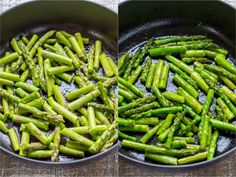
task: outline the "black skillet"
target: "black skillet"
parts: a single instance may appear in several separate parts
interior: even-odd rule
[[[7,11],[3,12],[0,16],[1,27],[0,30],[0,56],[3,56],[3,52],[7,49],[9,49],[9,40],[14,37],[17,37],[23,34],[31,36],[34,33],[40,34],[50,29],[61,29],[73,33],[80,31],[83,36],[88,36],[93,43],[97,38],[103,41],[103,50],[114,59],[116,59],[117,39],[117,14],[110,10],[97,4],[90,2],[76,0],[78,1],[31,1],[14,7]],[[8,137],[0,132],[0,153],[5,152],[17,158],[29,163],[34,162],[46,165],[69,165],[81,163],[88,163],[104,156],[110,153],[116,152],[117,144],[114,145],[108,150],[98,154],[81,159],[78,159],[60,155],[59,162],[53,162],[40,160],[36,160],[22,157],[14,153],[11,147]],[[70,90],[70,86],[63,83],[61,89],[64,94]],[[17,129],[20,128],[16,126]]]
[[[157,37],[175,35],[188,35],[201,34],[206,35],[222,47],[229,50],[229,57],[235,65],[235,19],[236,9],[221,1],[215,0],[211,1],[125,1],[119,4],[119,38],[118,42],[119,46],[119,56],[128,51],[133,52],[139,47],[142,47],[147,40],[153,37]],[[225,157],[236,150],[236,141],[235,134],[221,133],[217,147],[216,157],[210,161],[204,161],[192,164],[179,166],[174,166],[157,164],[151,161],[144,159],[144,155],[141,153],[119,147],[119,153],[120,157],[145,165],[154,167],[171,168],[177,168],[192,167],[202,165],[219,160],[223,157]],[[174,74],[169,75],[167,90],[170,91],[176,88],[171,81]],[[140,87],[145,93],[146,91],[145,87],[140,84],[140,81],[137,81],[136,86]],[[206,97],[202,93],[199,99],[202,104],[205,98]],[[211,110],[214,106],[214,103],[211,108]]]

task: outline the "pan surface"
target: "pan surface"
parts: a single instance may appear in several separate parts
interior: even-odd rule
[[[84,36],[89,37],[91,45],[97,39],[101,40],[103,44],[103,51],[109,56],[116,60],[117,48],[117,14],[114,12],[106,8],[94,3],[83,1],[32,1],[17,6],[7,11],[0,15],[1,22],[0,35],[0,56],[2,56],[6,50],[10,50],[9,42],[13,37],[17,38],[24,34],[29,37],[34,33],[41,34],[51,29],[64,30],[70,33],[80,32]],[[8,136],[0,132],[0,150],[10,154],[21,159],[48,165],[49,164],[57,165],[77,163],[84,163],[101,157],[117,149],[117,143],[113,145],[110,149],[101,153],[83,158],[83,159],[74,158],[66,156],[59,156],[59,162],[54,162],[30,159],[29,158],[21,157],[13,152]],[[73,91],[76,87],[73,81],[70,85],[63,82],[60,87],[64,95],[69,92]],[[19,136],[19,126],[14,125],[18,134]],[[86,46],[86,50],[88,50],[90,46]],[[88,13],[89,8],[93,10]]]
[[[208,38],[213,39],[215,43],[229,51],[229,59],[236,65],[235,56],[235,9],[232,7],[220,1],[134,1],[127,1],[119,5],[119,38],[118,42],[119,46],[119,56],[127,52],[135,52],[139,47],[143,47],[147,40],[153,37],[156,38],[164,36],[183,35],[195,35],[199,34],[208,36]],[[236,150],[236,141],[235,134],[221,132],[217,145],[216,157],[210,161],[204,161],[192,164],[179,166],[164,165],[156,164],[144,158],[144,154],[119,147],[119,155],[124,158],[142,164],[155,167],[172,168],[195,167],[193,166],[203,165],[210,162],[213,162],[228,155]],[[170,72],[168,82],[167,91],[172,91],[178,89],[172,82],[173,73]],[[149,93],[139,80],[134,84],[143,90],[143,92]],[[199,99],[199,103],[203,103],[205,99],[205,96],[201,91]],[[215,104],[215,99],[210,109],[213,112]],[[142,135],[134,134],[130,134],[139,138]],[[153,63],[158,62],[154,58]],[[155,137],[152,141],[156,142]]]

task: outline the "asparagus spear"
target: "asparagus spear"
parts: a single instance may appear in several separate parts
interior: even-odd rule
[[[206,53],[205,54],[205,50],[188,50],[184,52],[181,56],[182,57],[205,57]]]
[[[213,89],[209,89],[209,91],[208,91],[206,99],[204,103],[202,113],[201,114],[202,116],[207,115],[207,114],[209,110],[214,97],[214,90]]]
[[[151,64],[149,70],[147,77],[145,86],[149,89],[151,88],[154,78],[156,72],[157,66],[156,64]]]
[[[202,40],[206,38],[206,36],[198,35],[195,35],[191,36],[172,36],[158,39],[154,41],[157,45],[160,45],[173,42],[186,41]]]
[[[116,76],[118,76],[118,71],[117,66],[115,62],[111,57],[107,57],[108,62],[110,65],[112,69]]]
[[[21,38],[21,39],[25,44],[26,46],[29,42],[29,40],[28,39],[24,34]]]
[[[157,98],[154,96],[147,96],[143,98],[141,98],[136,100],[136,102],[133,102],[126,105],[118,108],[119,113],[122,113],[131,109],[137,108],[138,107],[145,103],[149,103],[155,100]]]
[[[236,94],[227,87],[225,86],[224,86],[220,88],[221,92],[225,94],[233,103],[236,103]]]
[[[118,75],[121,76],[122,76],[128,67],[129,65],[129,61],[130,53],[127,53],[123,54],[123,55],[119,57],[118,62]]]
[[[113,103],[108,96],[106,92],[106,90],[102,82],[100,80],[97,84],[99,89],[101,93],[101,97],[104,102],[109,108],[114,109],[114,107],[115,107]]]
[[[21,103],[19,103],[18,106],[21,109],[26,110],[26,111],[31,113],[37,117],[38,117],[47,121],[57,123],[63,122],[61,123],[65,122],[64,121],[62,117],[63,116],[51,114],[46,112],[41,111],[38,109],[34,107]]]
[[[219,78],[218,75],[210,71],[205,69],[203,64],[201,64],[201,63],[196,61],[195,63],[194,61],[194,67],[196,67],[201,68],[204,72],[208,73],[208,75],[212,77],[216,80],[220,79]]]
[[[225,103],[229,108],[230,110],[234,115],[235,117],[236,115],[236,107],[234,105],[225,94],[221,94],[221,96],[220,96]]]
[[[69,58],[61,55],[46,51],[47,50],[42,50],[41,53],[42,57],[51,59],[52,60],[63,64],[70,65],[72,64],[72,59]]]
[[[150,49],[148,51],[151,57],[156,57],[162,55],[168,55],[172,54],[181,53],[185,52],[187,49],[183,46],[167,46],[165,47],[161,47]]]
[[[22,156],[26,156],[27,154],[26,149],[25,151],[25,147],[30,143],[30,135],[27,131],[23,131],[22,134],[20,146],[20,150],[19,155]]]
[[[118,95],[122,97],[128,99],[126,100],[131,100],[135,98],[135,95],[131,92],[128,91],[121,88],[119,88],[118,93]]]
[[[34,92],[32,93],[27,95],[23,98],[22,98],[20,102],[25,104],[26,103],[30,102],[36,99],[40,98],[40,94],[38,92]]]
[[[159,135],[167,129],[168,129],[172,122],[175,116],[174,114],[168,114],[162,125],[159,130],[158,130],[156,134]]]
[[[102,152],[108,149],[109,148],[117,141],[118,137],[117,131],[116,130],[112,136],[111,136],[110,140],[107,141],[101,149],[100,151]]]
[[[163,72],[164,62],[164,60],[158,60],[158,62],[155,74],[153,80],[152,86],[155,86],[159,88],[160,86],[160,82],[161,76]]]
[[[119,138],[124,139],[126,139],[132,141],[137,141],[137,138],[135,137],[133,137],[124,133],[120,131],[118,131],[118,134]]]
[[[235,116],[234,115],[230,110],[223,100],[220,98],[219,97],[216,101],[220,107],[223,111],[229,121],[231,121]]]
[[[76,53],[78,57],[82,59],[84,61],[88,60],[87,59],[83,51],[79,45],[75,37],[73,36],[68,39],[71,44],[72,47]]]
[[[167,149],[163,147],[159,147],[154,145],[149,145],[135,142],[127,140],[123,140],[121,143],[121,146],[127,148],[134,149],[136,150],[145,152],[150,153],[164,155],[175,157],[182,157],[196,154],[197,152],[198,151],[184,149],[180,150],[172,149]]]
[[[214,65],[216,66],[204,64],[204,68],[218,74],[222,75],[231,80],[235,83],[236,83],[236,75],[219,66]]]
[[[157,125],[159,123],[159,119],[154,117],[152,118],[141,118],[137,120],[135,120],[135,124],[148,125]]]
[[[150,58],[146,60],[145,66],[142,73],[140,78],[141,82],[145,83],[147,79],[148,75],[149,71],[148,73],[150,67],[152,63],[152,59]]]
[[[17,123],[24,123],[24,124],[32,122],[35,126],[39,128],[44,130],[48,130],[49,123],[45,121],[39,120],[36,118],[28,117],[14,114],[14,115],[11,116],[12,122]]]
[[[54,96],[57,102],[61,105],[66,108],[67,106],[67,104],[64,98],[64,97],[61,92],[59,86],[55,85],[54,85],[52,89],[53,91]]]
[[[17,40],[14,38],[13,38],[10,43],[12,48],[13,48],[14,51],[18,53],[19,56],[20,54],[21,56],[22,52],[17,43]]]
[[[187,82],[191,85],[196,89],[198,89],[198,85],[197,85],[196,81],[195,81],[184,72],[176,66],[174,64],[170,63],[169,62],[170,70],[176,73],[181,77]]]
[[[215,130],[211,138],[210,144],[207,157],[207,160],[212,160],[214,157],[216,149],[217,142],[218,136],[219,138],[219,134],[218,130]]]
[[[137,114],[130,116],[133,118],[137,119],[143,117],[149,117],[163,115],[163,114],[176,113],[182,111],[183,108],[180,106],[172,106],[174,107],[169,107],[159,108],[147,111],[140,114],[135,115]]]
[[[210,119],[211,124],[212,122],[212,127],[222,130],[236,132],[236,125],[234,124],[229,123],[213,119]]]
[[[185,97],[186,104],[189,106],[199,114],[202,110],[202,105],[197,101],[199,100],[197,100],[189,94],[188,95],[188,91],[187,93],[183,88],[179,87],[179,90],[178,88],[177,93],[184,97]]]
[[[197,72],[193,71],[191,74],[191,78],[193,78],[197,83],[200,88],[206,93],[208,92],[209,88],[208,84],[204,81],[204,80]]]
[[[78,99],[68,104],[68,108],[73,111],[73,110],[77,109],[81,107],[88,102],[92,101],[93,99],[100,95],[100,91],[96,89],[96,90],[93,91]]]
[[[178,127],[182,119],[186,112],[186,111],[181,112],[183,113],[177,113],[177,115],[172,126],[171,125],[167,138],[166,143],[165,147],[166,145],[166,148],[170,148],[172,144],[174,134]]]
[[[170,102],[167,100],[165,98],[161,93],[158,87],[154,85],[153,87],[152,85],[152,89],[151,89],[154,94],[157,98],[160,103],[163,107],[167,107],[170,106]]]
[[[208,136],[209,136],[208,134],[209,124],[210,116],[205,115],[204,117],[203,115],[203,118],[202,123],[203,121],[201,133],[200,145],[200,149],[203,151],[207,150],[206,149]]]
[[[217,64],[229,71],[231,73],[236,75],[236,67],[232,65],[232,64],[227,61],[224,55],[220,54],[221,55],[217,55],[214,60]]]
[[[111,77],[114,76],[115,73],[110,64],[105,53],[104,53],[99,56],[99,60],[102,66],[107,77]]]
[[[27,45],[27,50],[28,48],[29,52],[38,39],[38,35],[36,34],[34,34],[29,41]]]
[[[7,131],[8,133],[8,135],[9,137],[14,151],[19,151],[20,149],[20,145],[18,137],[14,128],[12,128]]]
[[[41,142],[46,145],[47,143],[48,145],[48,140],[47,136],[32,123],[31,122],[27,124],[25,124],[26,129],[28,130],[30,134],[36,138]]]
[[[59,151],[64,154],[74,156],[80,157],[84,157],[84,152],[79,150],[72,149],[62,145],[59,145]]]
[[[138,96],[142,97],[146,96],[141,90],[130,83],[123,79],[119,77],[118,80],[118,82],[122,84],[129,89]]]
[[[125,71],[124,72],[123,77],[124,79],[128,79],[128,77],[129,77],[131,73],[133,68],[135,67],[133,66],[138,57],[142,51],[142,49],[139,49],[134,55],[128,54],[128,56],[130,59],[128,60],[130,60]]]
[[[236,89],[236,85],[229,79],[221,75],[221,76],[218,77],[223,81],[223,82],[226,86],[232,90],[235,90]]]
[[[196,140],[192,137],[178,137],[176,136],[172,138],[175,140],[185,140],[186,142],[187,143],[191,143],[192,145],[195,141]]]
[[[182,147],[182,149],[187,147],[186,141],[184,140],[173,140],[171,147],[173,149],[181,149]],[[166,144],[157,143],[157,146],[164,147],[166,147]]]
[[[89,131],[92,133],[94,130],[96,126],[95,115],[95,113],[93,107],[91,107],[89,106],[87,110],[88,112],[88,117],[89,127]]]
[[[0,129],[3,133],[7,133],[8,132],[8,128],[6,126],[4,122],[6,121],[4,119],[3,121],[1,117],[0,122]],[[0,114],[0,116],[4,116],[2,115]]]
[[[18,44],[20,48],[22,51],[22,53],[29,68],[30,72],[32,76],[32,78],[34,85],[39,86],[39,78],[35,63],[30,55],[29,49],[22,43],[24,42],[19,42]]]
[[[9,73],[9,72],[0,71],[0,76],[2,79],[6,79],[12,81],[17,81],[15,82],[19,81],[20,77],[18,74]]]
[[[99,152],[99,151],[108,139],[112,136],[114,131],[115,131],[116,125],[116,123],[114,123],[104,132],[103,133],[92,146],[90,146],[89,150],[92,154],[93,153]]]
[[[142,63],[145,58],[146,52],[147,54],[147,49],[152,45],[153,41],[151,38],[145,45],[143,49],[140,50],[140,53],[136,59],[134,63],[134,68],[137,68],[138,67],[140,63]]]
[[[228,120],[225,114],[224,114],[222,109],[218,106],[216,106],[215,109],[217,113],[217,115],[216,119],[221,121],[228,122]]]
[[[190,57],[184,57],[183,59],[182,57],[182,61],[187,64],[191,64],[197,61],[204,64],[211,64],[212,62],[212,61],[206,58],[200,57],[194,57],[188,58]]]
[[[99,58],[101,51],[102,46],[102,42],[100,40],[96,40],[95,42],[95,46],[94,61],[94,68],[96,72],[98,70],[100,65]]]
[[[197,154],[193,156],[186,157],[184,158],[178,159],[178,164],[181,165],[192,163],[196,162],[201,161],[207,158],[207,153],[209,152],[205,151],[207,152],[202,152]]]
[[[16,82],[15,85],[15,87],[19,87],[27,91],[31,92],[35,92],[39,91],[39,88],[35,86],[25,82]]]
[[[46,158],[50,158],[52,153],[52,150],[38,150],[30,152],[27,154],[27,157],[31,158],[42,159]]]
[[[145,158],[150,159],[154,161],[156,161],[163,164],[172,165],[177,165],[177,158],[169,156],[163,155],[159,155],[148,153],[146,153],[145,156]]]
[[[193,89],[195,88],[193,87],[187,82],[177,74],[175,74],[173,78],[173,80],[177,85],[177,86],[181,87],[187,91],[192,97],[197,98],[198,98],[199,94],[197,90]]]
[[[9,63],[17,59],[18,59],[19,55],[18,56],[17,52],[15,52],[11,54],[4,57],[0,58],[0,65],[4,64]]]
[[[71,45],[68,39],[59,31],[56,32],[56,37],[59,43],[61,43],[69,47],[71,47]]]
[[[93,141],[81,135],[80,135],[74,131],[67,128],[65,128],[61,131],[61,135],[62,134],[68,137],[73,140],[77,141],[77,142],[81,143],[81,144],[89,147],[93,145],[94,143]]]
[[[195,70],[198,74],[199,73],[202,78],[206,80],[208,80],[214,83],[215,85],[218,81],[218,80],[210,75],[208,75],[210,74],[203,69],[204,68],[195,67],[194,71]]]
[[[71,100],[75,99],[84,94],[86,94],[95,89],[95,87],[93,83],[90,84],[85,86],[85,87],[75,90],[74,91],[67,94],[66,97],[68,100]]]
[[[123,113],[122,114],[122,115],[127,116],[128,116],[139,113],[144,112],[148,110],[160,107],[160,106],[158,102],[151,102],[153,103],[146,104],[137,108],[129,110]]]
[[[144,132],[145,133],[149,131],[149,126],[147,125],[135,125],[132,127],[128,126],[130,127],[119,127],[120,132],[121,131],[130,132]]]
[[[179,102],[180,103],[184,103],[185,102],[185,98],[183,96],[173,93],[169,92],[165,92],[161,94],[167,99],[171,101]]]
[[[76,32],[78,33],[75,33],[75,35],[77,39],[77,41],[82,51],[85,52],[84,43],[83,39],[80,32]]]
[[[127,127],[134,127],[135,125],[135,121],[131,119],[128,119],[118,118],[118,125],[122,127],[122,126]]]
[[[140,140],[140,142],[145,144],[148,140],[152,138],[152,135],[153,137],[155,133],[159,130],[163,123],[164,122],[160,122],[160,123],[146,133]]]
[[[16,72],[19,67],[20,69],[20,67],[23,63],[24,62],[23,57],[24,56],[19,56],[19,58],[17,59],[18,60],[11,63],[10,72],[14,73],[15,72]]]
[[[165,65],[163,69],[163,73],[160,79],[160,83],[159,86],[160,89],[166,89],[166,87],[168,79],[169,69],[169,65],[167,65],[169,64]]]
[[[54,110],[70,121],[74,124],[75,124],[78,118],[74,113],[70,112],[70,111],[59,104],[52,98],[54,97],[50,97],[49,99],[48,97],[48,101],[50,105],[51,105]]]
[[[165,58],[167,60],[175,65],[181,69],[188,74],[191,75],[191,74],[193,71],[194,70],[187,65],[181,61],[174,57],[169,55],[166,55]]]
[[[21,99],[18,97],[9,93],[7,90],[3,89],[0,88],[0,95],[6,97],[14,102],[19,103],[21,102]]]
[[[135,82],[138,78],[140,74],[141,74],[143,70],[142,66],[138,66],[134,72],[132,74],[128,80],[129,83],[134,84]]]

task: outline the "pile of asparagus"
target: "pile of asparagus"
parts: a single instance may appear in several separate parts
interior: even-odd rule
[[[234,91],[236,90],[236,67],[226,59],[228,51],[221,48],[205,36],[197,35],[193,36],[175,36],[152,39],[134,53],[126,53],[119,58],[118,69],[119,73],[118,84],[119,89],[118,93],[119,115],[118,121],[119,129],[118,135],[121,141],[122,148],[127,148],[145,153],[145,158],[161,164],[176,165],[188,164],[204,160],[210,160],[214,158],[220,133],[226,131],[230,137],[236,130],[236,125],[232,123],[235,119],[236,115],[236,95]],[[173,93],[173,88],[168,91],[167,84],[170,71],[174,75],[171,81],[177,86]],[[204,103],[200,104],[200,93],[206,95]],[[139,88],[140,83],[146,86],[147,92]],[[212,105],[214,99],[218,105]],[[157,64],[153,62],[157,60]],[[193,63],[193,67],[189,66]]]
[[[70,34],[64,31],[59,31],[51,30],[40,37],[35,33],[29,40],[25,35],[17,40],[14,37],[10,42],[13,52],[7,51],[4,57],[0,58],[0,95],[1,99],[0,114],[0,131],[8,135],[14,151],[22,156],[39,159],[48,158],[52,161],[59,161],[59,154],[71,156],[78,158],[84,157],[104,151],[111,147],[116,141],[118,137],[116,129],[117,105],[116,96],[114,91],[117,81],[117,77],[118,73],[116,65],[112,58],[106,55],[102,50],[102,43],[97,39],[94,44],[89,43],[89,38],[82,37],[80,33]],[[62,94],[60,86],[63,81],[68,84],[75,84],[79,87],[68,94]]]

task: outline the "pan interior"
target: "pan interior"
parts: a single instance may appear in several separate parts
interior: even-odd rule
[[[111,57],[116,61],[116,42],[109,37],[110,36],[105,35],[98,31],[89,29],[86,27],[81,26],[76,24],[69,24],[64,23],[60,24],[43,24],[39,26],[28,28],[15,36],[16,39],[20,39],[20,37],[24,34],[29,39],[33,34],[37,34],[41,36],[43,34],[49,30],[55,29],[56,30],[64,30],[72,34],[77,33],[75,32],[80,32],[83,37],[87,37],[91,40],[89,45],[85,45],[86,53],[87,53],[90,47],[97,39],[101,40],[103,44],[102,47],[102,51],[104,51],[107,55]],[[77,89],[77,85],[72,80],[71,84],[65,83],[67,82],[62,81],[60,88],[64,96],[68,93],[72,92],[73,90]],[[7,135],[0,132],[0,143],[3,148],[12,152],[14,152],[11,146],[11,143]],[[10,37],[8,42],[7,40],[1,47],[1,57],[4,53],[4,51],[11,51],[11,47],[9,46],[9,42],[11,39]],[[77,158],[61,155],[59,155],[59,162],[63,162],[76,160]],[[18,124],[13,124],[9,122],[7,123],[8,127],[15,127],[17,133],[20,140],[20,133]],[[101,67],[99,71],[100,75],[103,72]],[[65,137],[62,138],[62,143],[66,141]],[[86,156],[92,156],[88,154],[87,154]],[[73,73],[68,73],[73,75]],[[27,82],[31,82],[30,80]]]
[[[218,30],[209,25],[202,24],[198,22],[194,21],[188,21],[177,19],[164,19],[156,21],[144,24],[128,31],[122,32],[119,37],[119,56],[129,51],[129,52],[134,53],[138,48],[143,47],[146,42],[151,38],[157,38],[166,36],[185,35],[206,35],[209,39],[213,39],[216,44],[225,49],[229,50],[228,59],[236,65],[236,61],[232,58],[235,58],[235,47],[233,43],[223,34]],[[221,132],[217,145],[216,157],[225,154],[230,150],[235,149],[236,141],[235,134],[226,132]],[[120,148],[119,151],[121,154],[129,159],[131,159],[155,166],[153,162],[144,158],[144,154],[128,149]],[[172,79],[174,75],[170,70],[167,86],[167,91],[172,92],[178,88],[173,84]],[[138,88],[142,89],[143,92],[148,94],[150,93],[143,84],[142,85],[139,79],[135,84]],[[198,101],[203,104],[206,96],[201,90]],[[215,98],[210,109],[214,114],[214,107],[216,103]],[[139,138],[144,134],[130,134]],[[149,142],[156,144],[157,140],[156,137]],[[157,63],[157,60],[153,59],[153,63]],[[156,165],[159,166],[168,166],[166,165]],[[142,65],[144,66],[145,60]]]
[[[55,29],[56,30],[64,30],[72,34],[79,31],[83,37],[89,37],[90,41],[90,45],[85,46],[87,52],[91,44],[95,42],[98,39],[102,41],[102,50],[116,61],[117,47],[117,15],[113,12],[95,3],[84,1],[57,1],[56,3],[53,1],[31,1],[17,6],[1,14],[0,43],[0,56],[3,56],[5,51],[11,51],[9,44],[10,40],[14,37],[18,40],[23,34],[30,38],[33,34],[37,34],[40,36],[49,30]],[[16,156],[20,156],[13,152],[9,139],[6,135],[0,132],[0,144],[2,149],[11,152]],[[69,85],[63,81],[60,87],[64,95],[69,92],[73,91],[77,87],[73,82]],[[79,162],[80,159],[66,156],[59,156],[59,163],[68,162]],[[9,123],[8,127],[14,126],[19,136],[19,126],[16,124]],[[82,159],[81,161],[99,156],[99,154],[93,156],[89,155]],[[94,9],[89,13],[88,14],[89,9]],[[101,67],[99,72],[102,72]],[[42,162],[40,159],[38,162]],[[114,149],[113,147],[109,149]]]

